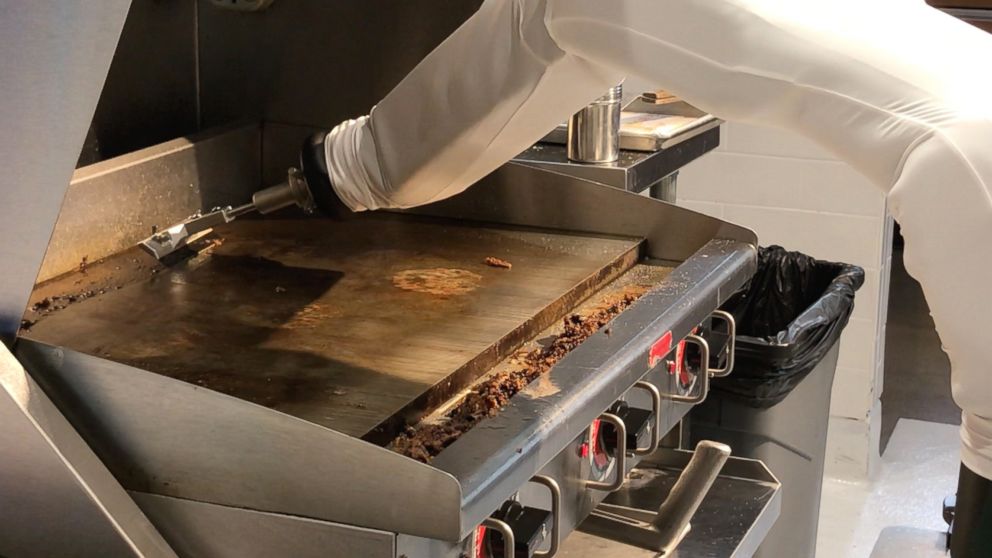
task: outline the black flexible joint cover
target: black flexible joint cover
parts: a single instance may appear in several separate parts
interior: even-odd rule
[[[307,138],[302,145],[300,157],[300,164],[302,173],[318,210],[324,216],[337,219],[347,218],[352,213],[338,197],[332,186],[328,171],[324,148],[324,141],[328,132],[318,132]]]

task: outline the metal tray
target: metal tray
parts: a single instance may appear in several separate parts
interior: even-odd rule
[[[692,520],[691,529],[675,551],[665,557],[686,558],[740,558],[752,556],[779,516],[781,505],[781,484],[761,461],[730,457]],[[654,511],[665,499],[692,455],[690,451],[662,449],[649,457],[633,470],[625,487],[607,498],[604,503]],[[558,557],[563,558],[635,558],[659,556],[659,553],[583,532],[583,525],[565,541]],[[624,531],[618,528],[615,538],[621,539]]]

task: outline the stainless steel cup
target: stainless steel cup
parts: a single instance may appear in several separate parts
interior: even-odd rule
[[[568,134],[567,155],[570,160],[581,163],[610,163],[619,160],[620,142],[620,127],[622,84],[613,88],[606,94],[571,117],[568,123]]]

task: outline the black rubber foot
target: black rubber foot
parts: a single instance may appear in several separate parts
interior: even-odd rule
[[[350,210],[337,196],[332,186],[326,162],[324,147],[324,141],[328,132],[318,132],[305,140],[301,149],[300,160],[301,171],[309,188],[318,212],[327,217],[338,219],[345,219],[353,214]]]
[[[992,481],[975,473],[962,464],[960,471],[958,488],[953,510],[953,522],[951,528],[950,549],[952,558],[992,558]]]

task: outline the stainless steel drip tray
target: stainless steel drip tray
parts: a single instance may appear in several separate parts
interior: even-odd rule
[[[690,530],[675,552],[665,557],[697,557],[701,556],[738,557],[751,556],[765,537],[780,513],[781,501],[781,484],[760,461],[731,457],[693,518]],[[603,503],[642,510],[656,510],[665,499],[692,455],[689,451],[661,449],[632,471],[624,488],[606,498]],[[656,552],[625,544],[624,526],[606,530],[597,528],[595,517],[590,517],[565,542],[559,556],[566,558],[610,558],[614,557],[635,558],[661,556]]]

